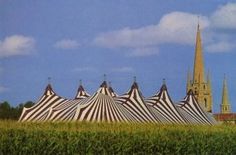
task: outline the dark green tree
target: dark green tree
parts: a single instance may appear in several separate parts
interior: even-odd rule
[[[16,108],[15,106],[15,113],[14,111],[15,114],[13,118],[14,119],[19,119],[20,116],[22,112],[24,107],[27,108],[29,108],[33,106],[34,104],[35,103],[31,101],[27,101],[27,102],[19,104]]]
[[[34,102],[30,101],[28,101],[24,103],[22,103],[15,107],[11,107],[9,103],[7,101],[3,101],[5,102],[0,103],[0,119],[9,119],[18,120],[22,112],[24,107],[28,108],[34,105]]]
[[[10,104],[6,101],[2,102],[4,103],[0,103],[0,118],[3,119],[10,119],[11,117],[11,108]]]

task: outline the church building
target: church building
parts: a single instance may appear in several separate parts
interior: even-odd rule
[[[215,119],[219,122],[224,123],[236,124],[236,113],[232,113],[231,108],[230,100],[229,99],[227,83],[226,76],[224,76],[222,92],[222,100],[220,106],[220,113],[218,113],[214,114]]]
[[[196,40],[195,49],[195,53],[194,62],[193,75],[189,72],[188,74],[186,91],[188,92],[192,89],[193,94],[196,98],[202,108],[203,108],[208,112],[212,113],[212,107],[213,103],[212,96],[211,82],[209,73],[209,71],[207,76],[205,77],[204,67],[203,54],[202,46],[201,37],[200,25],[198,23],[197,30]],[[231,110],[231,105],[229,100],[227,84],[226,76],[224,76],[222,92],[222,100],[220,106],[220,113],[215,113],[213,114],[215,118],[218,122],[236,124],[236,113],[232,113]]]
[[[221,112],[222,114],[226,114],[231,113],[231,106],[229,101],[228,94],[227,84],[226,77],[224,77],[223,85],[222,96],[222,102],[220,106]]]
[[[194,95],[199,103],[206,111],[211,113],[212,111],[212,93],[209,72],[207,78],[205,77],[204,68],[203,55],[201,39],[200,27],[198,23],[197,30],[196,40],[195,51],[194,65],[193,72],[193,76],[189,73],[188,72],[187,87],[186,91],[192,90]]]

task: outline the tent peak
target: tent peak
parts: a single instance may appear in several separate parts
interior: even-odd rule
[[[167,89],[166,82],[165,78],[163,78],[162,85],[160,91],[166,91]]]
[[[163,91],[167,91],[167,87],[165,83],[163,84],[162,85],[160,90]]]
[[[132,89],[138,89],[138,85],[137,82],[134,82],[131,88]]]
[[[84,91],[84,89],[82,85],[80,83],[78,90],[78,92],[83,91]]]
[[[108,82],[104,81],[103,82],[100,86],[100,87],[104,87],[107,88],[107,83]]]
[[[188,95],[194,95],[193,91],[191,90],[193,89],[190,89],[187,94]]]
[[[48,84],[45,90],[44,95],[50,95],[55,94],[52,88],[51,84]]]

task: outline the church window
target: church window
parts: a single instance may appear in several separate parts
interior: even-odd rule
[[[204,100],[205,107],[207,107],[207,99],[205,97]]]

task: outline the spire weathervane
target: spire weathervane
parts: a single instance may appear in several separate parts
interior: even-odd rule
[[[198,20],[198,30],[200,27],[200,16],[199,15],[197,16]]]

